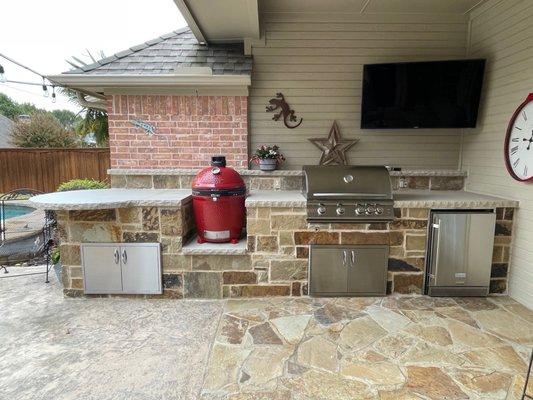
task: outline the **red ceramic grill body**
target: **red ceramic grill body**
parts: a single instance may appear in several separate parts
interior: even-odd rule
[[[212,166],[203,169],[196,175],[192,182],[193,202],[193,207],[197,230],[199,243],[210,242],[219,243],[226,242],[237,243],[242,235],[245,221],[245,202],[246,188],[242,177],[233,169],[226,166],[225,156],[212,157]]]

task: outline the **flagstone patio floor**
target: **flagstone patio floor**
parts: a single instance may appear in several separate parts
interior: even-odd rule
[[[51,284],[43,284],[42,275],[24,278],[0,279],[0,399],[200,399],[204,400],[397,399],[520,399],[533,339],[533,312],[507,297],[463,299],[393,296],[382,298],[339,298],[333,299],[287,298],[211,301],[146,300],[117,298],[105,299],[65,299],[55,276]]]

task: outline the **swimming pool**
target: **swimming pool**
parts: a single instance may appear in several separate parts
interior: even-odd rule
[[[34,211],[34,209],[30,207],[14,205],[5,205],[5,218],[7,219],[24,215],[28,214]]]

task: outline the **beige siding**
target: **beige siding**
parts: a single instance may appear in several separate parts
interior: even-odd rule
[[[317,164],[321,152],[306,140],[311,137],[326,137],[334,119],[338,121],[342,134],[348,138],[359,138],[360,142],[349,151],[349,158],[352,164],[385,164],[416,168],[457,168],[459,164],[461,130],[395,130],[381,131],[360,129],[361,83],[363,65],[367,63],[465,58],[468,27],[466,16],[386,15],[336,14],[326,15],[299,13],[265,13],[262,18],[266,46],[253,46],[254,70],[250,101],[250,129],[252,146],[278,143],[288,158],[287,168],[298,168],[304,164]],[[304,119],[303,125],[293,130],[286,129],[281,122],[271,121],[272,113],[265,113],[265,106],[276,92],[282,92],[298,116]]]
[[[520,201],[520,208],[515,218],[515,233],[512,253],[509,289],[510,296],[533,308],[533,185],[516,182],[507,174],[504,162],[503,148],[506,129],[510,117],[516,108],[533,88],[533,1],[529,0],[491,0],[472,15],[470,46],[469,54],[474,57],[486,57],[488,61],[478,129],[472,132],[465,133],[462,158],[463,169],[468,170],[467,189],[479,192],[509,197]]]

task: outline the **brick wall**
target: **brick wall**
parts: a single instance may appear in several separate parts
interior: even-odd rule
[[[146,168],[152,169],[201,167],[208,163],[212,155],[225,155],[230,166],[244,168],[248,167],[248,105],[246,96],[182,96],[160,95],[114,95],[108,97],[109,128],[111,163],[111,168]],[[142,129],[132,125],[132,120],[140,120],[155,126],[155,135],[149,135]]]

